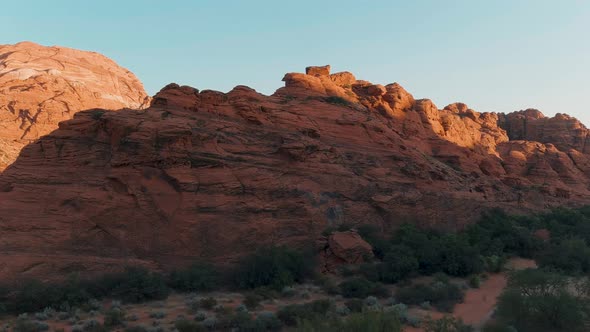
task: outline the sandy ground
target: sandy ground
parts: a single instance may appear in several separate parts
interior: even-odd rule
[[[507,272],[490,275],[488,279],[483,281],[478,289],[468,289],[465,293],[465,297],[464,302],[456,305],[452,315],[461,319],[466,323],[474,326],[478,331],[492,316],[499,296],[507,284]],[[536,268],[536,264],[533,260],[520,258],[513,258],[508,261],[506,265],[507,270],[519,270],[529,268]],[[434,319],[438,319],[444,316],[442,313],[433,311],[416,310],[411,311],[412,313],[423,317],[430,316]],[[404,332],[421,332],[425,330],[420,328],[406,327]]]

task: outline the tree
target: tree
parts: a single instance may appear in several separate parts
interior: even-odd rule
[[[587,314],[589,308],[587,299],[578,294],[573,294],[570,281],[562,275],[537,269],[528,269],[522,271],[514,272],[510,277],[508,287],[499,298],[497,310],[497,315],[500,322],[506,325],[512,325],[519,331],[525,332],[532,331],[584,331],[589,318]]]
[[[590,271],[590,248],[583,239],[577,238],[570,238],[551,245],[537,256],[537,261],[541,267],[548,267],[560,270],[567,273],[576,274],[588,272]]]
[[[388,283],[394,283],[406,277],[413,272],[418,270],[419,263],[414,254],[413,250],[404,245],[394,245],[385,256],[383,262],[379,265],[378,270],[379,279],[383,282]]]

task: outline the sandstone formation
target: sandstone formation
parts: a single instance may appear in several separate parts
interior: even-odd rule
[[[552,144],[563,151],[574,149],[581,153],[590,154],[590,130],[575,118],[565,114],[556,114],[553,118],[545,117],[540,111],[533,109],[528,109],[523,111],[510,113],[506,115],[502,114],[499,124],[502,128],[506,130],[511,140],[524,140]]]
[[[88,109],[97,108],[112,110],[127,108],[139,109],[148,106],[149,100],[140,81],[129,71],[120,67],[111,60],[99,54],[60,47],[46,47],[28,42],[24,42],[14,45],[0,45],[0,172],[15,160],[22,147],[57,128],[59,122],[71,119],[76,112]]]
[[[16,162],[0,175],[0,246],[0,277],[31,276],[58,276],[73,272],[93,273],[98,269],[114,269],[130,263],[164,269],[199,259],[222,263],[231,262],[260,246],[273,243],[298,246],[312,244],[327,226],[373,224],[387,231],[406,221],[437,228],[457,229],[479,217],[480,212],[495,206],[514,212],[529,212],[560,205],[574,205],[590,203],[590,154],[563,130],[558,137],[556,127],[571,128],[573,137],[580,132],[569,118],[534,127],[548,139],[535,142],[509,139],[520,132],[511,116],[476,112],[460,102],[440,109],[429,99],[416,99],[397,83],[380,85],[357,79],[349,72],[331,74],[328,67],[308,68],[308,74],[291,73],[284,76],[285,86],[268,97],[242,85],[227,93],[169,84],[154,97],[148,110],[94,111],[77,112],[72,120],[61,122],[58,129],[27,146]]]
[[[373,253],[371,245],[364,240],[355,230],[340,232],[335,232],[318,240],[318,247],[320,263],[322,272],[336,272],[337,267],[341,265],[352,264],[359,264],[368,261],[373,257]]]

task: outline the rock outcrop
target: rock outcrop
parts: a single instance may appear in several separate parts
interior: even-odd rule
[[[370,261],[373,257],[372,246],[368,243],[354,230],[349,231],[335,232],[318,240],[318,247],[321,271],[324,272],[336,272],[337,268],[342,265],[358,264]]]
[[[583,125],[579,120],[566,114],[557,114],[553,117],[545,117],[540,111],[533,109],[528,109],[523,111],[515,112],[501,116],[499,124],[502,128],[506,130],[511,140],[524,140],[552,144],[564,152],[573,149],[581,153],[590,154],[590,130]]]
[[[459,102],[440,109],[430,100],[416,99],[397,83],[381,85],[359,80],[347,72],[330,74],[328,67],[307,69],[312,75],[291,73],[284,76],[285,86],[269,97],[241,85],[226,93],[170,84],[158,93],[147,110],[83,111],[24,149],[16,162],[0,175],[0,261],[0,279],[21,276],[57,276],[73,272],[93,274],[98,269],[113,269],[131,263],[164,269],[201,259],[221,263],[231,262],[258,247],[274,243],[297,246],[313,243],[327,226],[371,224],[387,231],[406,221],[429,227],[458,229],[477,218],[480,212],[496,206],[515,212],[529,212],[560,205],[574,205],[590,203],[590,156],[573,143],[564,151],[559,142],[510,140],[513,130],[505,131],[506,116],[492,113],[480,113]]]
[[[140,81],[129,71],[120,67],[113,61],[97,53],[81,51],[62,47],[46,47],[28,42],[24,42],[14,45],[0,45],[0,172],[16,159],[23,146],[58,128],[58,122],[71,119],[76,112],[94,108],[113,110],[124,108],[140,109],[149,105],[149,99]]]

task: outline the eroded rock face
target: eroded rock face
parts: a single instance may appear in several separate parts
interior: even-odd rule
[[[515,112],[506,115],[501,114],[499,125],[506,130],[511,140],[520,140],[535,141],[543,143],[551,143],[561,150],[566,151],[574,149],[581,153],[590,154],[590,130],[583,125],[579,120],[566,114],[557,114],[553,117],[545,117],[540,111],[533,109],[528,109],[523,111]]]
[[[372,246],[368,243],[354,230],[349,231],[335,232],[318,240],[320,264],[322,272],[336,272],[337,267],[342,265],[359,264],[369,261],[373,258]]]
[[[528,212],[559,205],[576,205],[590,202],[589,155],[576,149],[563,150],[550,142],[510,141],[508,133],[496,123],[502,123],[502,115],[476,112],[463,103],[452,104],[441,110],[429,99],[416,99],[397,83],[382,86],[359,80],[347,72],[332,74],[320,71],[317,76],[298,73],[286,74],[285,86],[269,97],[241,85],[226,93],[170,84],[157,94],[148,110],[96,111],[78,112],[72,120],[62,122],[58,129],[26,147],[17,161],[0,176],[0,260],[7,263],[0,267],[0,279],[21,276],[58,276],[74,272],[94,274],[97,266],[122,267],[130,261],[161,269],[190,263],[197,259],[226,264],[261,246],[274,243],[302,247],[314,242],[327,226],[373,224],[386,232],[407,221],[436,228],[457,229],[478,218],[480,212],[496,206],[514,212]]]
[[[134,75],[111,60],[97,53],[81,51],[62,47],[46,47],[28,42],[24,42],[14,45],[0,45],[0,171],[14,161],[22,148],[27,144],[56,129],[60,121],[71,119],[76,112],[94,108],[113,110],[124,108],[142,109],[149,105],[149,98],[145,92],[141,83]]]

